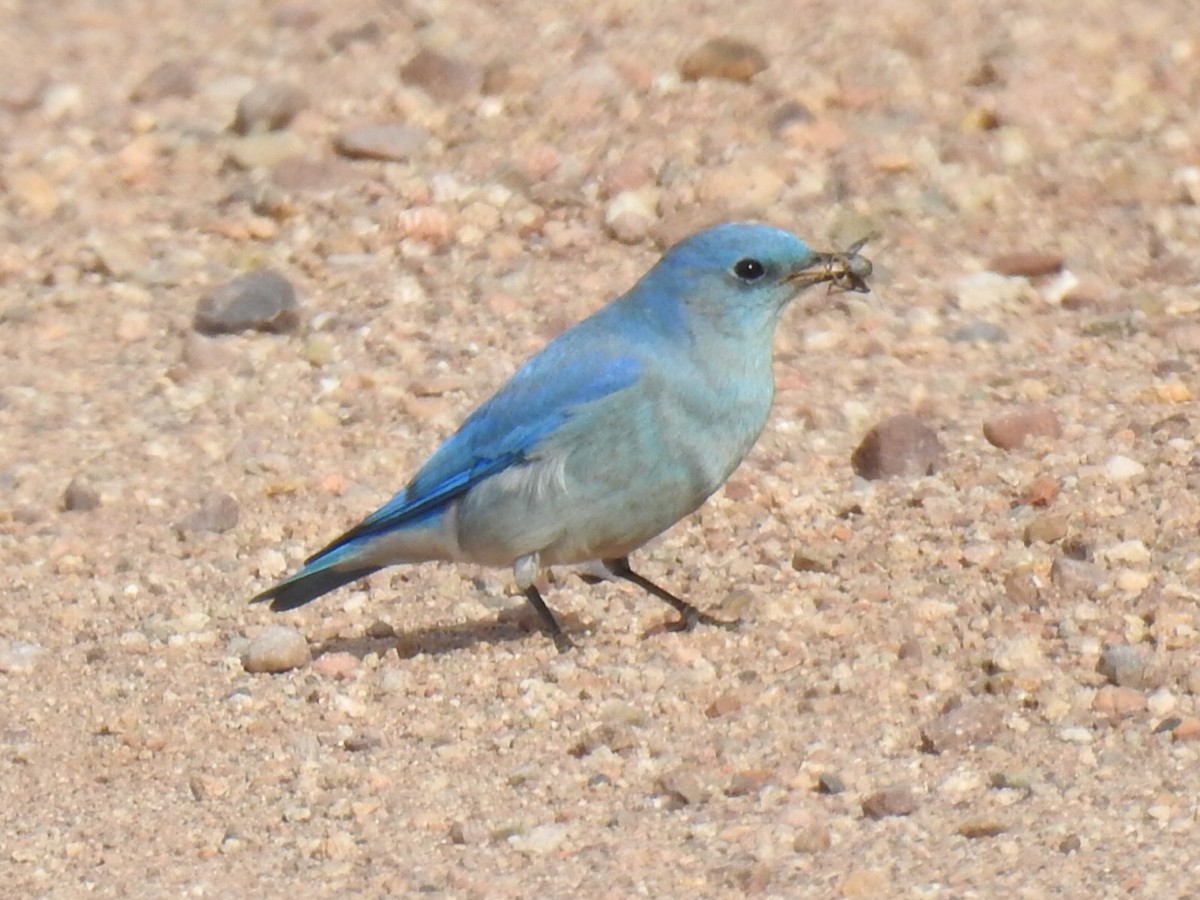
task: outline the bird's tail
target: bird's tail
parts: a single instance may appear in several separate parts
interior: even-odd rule
[[[379,570],[382,566],[372,565],[355,565],[352,548],[346,545],[331,552],[319,554],[310,559],[302,569],[251,599],[253,603],[269,602],[273,611],[285,611],[297,608],[337,588],[367,576]]]

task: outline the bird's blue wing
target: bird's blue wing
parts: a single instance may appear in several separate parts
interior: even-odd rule
[[[634,384],[641,370],[641,362],[632,355],[607,352],[604,343],[582,352],[566,333],[526,363],[498,393],[476,410],[424,465],[407,486],[365,520],[306,561],[311,563],[349,543],[420,522],[441,512],[447,504],[479,482],[523,461],[539,442],[557,430],[579,406],[601,399]]]

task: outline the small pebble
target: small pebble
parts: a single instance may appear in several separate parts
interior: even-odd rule
[[[155,101],[168,97],[191,97],[196,91],[195,77],[192,65],[176,60],[167,60],[150,72],[131,90],[130,99],[135,102]]]
[[[922,751],[938,754],[953,750],[958,750],[991,742],[999,731],[1002,723],[1001,711],[994,704],[979,700],[968,700],[961,705],[945,712],[921,728]]]
[[[898,414],[875,425],[867,434],[851,456],[851,464],[856,474],[870,480],[892,477],[915,477],[931,475],[939,468],[943,455],[943,447],[937,433],[920,418],[911,414]]]
[[[1023,503],[1036,507],[1048,507],[1057,499],[1060,489],[1059,480],[1050,474],[1042,474],[1033,479],[1022,488],[1020,496]]]
[[[277,131],[285,128],[308,103],[306,95],[298,87],[286,82],[273,81],[258,84],[243,96],[238,104],[232,129],[236,134],[245,135],[257,132]]]
[[[481,71],[471,64],[424,47],[400,68],[400,75],[405,82],[424,91],[431,98],[442,103],[451,103],[480,92],[483,80]]]
[[[684,80],[693,81],[705,78],[717,78],[746,83],[769,66],[767,59],[754,44],[734,38],[718,37],[709,40],[686,56],[680,66],[680,73]]]
[[[0,643],[0,674],[23,674],[32,671],[40,659],[46,655],[47,649],[41,645],[36,643],[18,640]]]
[[[330,48],[335,52],[339,52],[356,43],[376,44],[382,41],[384,37],[384,30],[377,21],[369,20],[357,26],[335,30],[330,34],[328,41]]]
[[[244,170],[271,169],[287,160],[303,156],[307,151],[307,146],[303,139],[294,133],[284,132],[253,133],[238,138],[232,142],[229,148],[229,158],[234,165]]]
[[[316,674],[331,678],[342,679],[351,677],[360,666],[360,660],[354,654],[347,652],[330,652],[321,654],[312,663],[311,670]]]
[[[949,335],[949,341],[957,343],[979,343],[992,344],[1006,342],[1009,336],[1007,331],[999,325],[981,320],[974,320],[958,328]]]
[[[623,244],[636,244],[645,241],[657,217],[653,206],[641,192],[633,191],[626,191],[618,194],[609,202],[605,214],[605,227],[610,236]]]
[[[173,525],[176,533],[181,537],[191,534],[204,533],[224,533],[233,529],[238,524],[240,511],[238,501],[231,495],[223,492],[210,494],[203,499],[198,508]]]
[[[1146,706],[1150,713],[1157,717],[1164,717],[1174,712],[1178,705],[1178,699],[1175,694],[1165,688],[1161,688],[1152,692],[1146,700]]]
[[[1021,447],[1029,437],[1038,437],[1060,438],[1062,434],[1062,427],[1058,416],[1052,409],[1042,406],[1033,406],[988,420],[983,427],[983,433],[988,442],[1003,450],[1011,450]]]
[[[910,788],[900,785],[894,785],[870,795],[863,800],[861,805],[864,816],[875,820],[895,816],[908,816],[917,810],[919,804],[917,796]]]
[[[1141,689],[1147,686],[1146,674],[1149,661],[1145,652],[1137,647],[1126,644],[1113,644],[1104,649],[1097,665],[1097,671],[1114,685]]]
[[[1082,745],[1086,745],[1092,743],[1095,738],[1094,734],[1087,728],[1075,726],[1061,729],[1058,734],[1060,740],[1064,742]]]
[[[282,673],[308,664],[311,658],[309,647],[304,635],[293,627],[281,625],[271,625],[266,628],[256,637],[251,640],[242,657],[242,664],[245,671],[252,673]]]
[[[1108,458],[1105,463],[1105,472],[1112,481],[1125,481],[1142,474],[1145,470],[1144,465],[1126,456],[1118,454]]]
[[[1050,571],[1051,582],[1067,597],[1094,597],[1106,581],[1105,570],[1093,563],[1063,555],[1055,558]]]
[[[689,805],[694,806],[704,803],[710,797],[710,792],[696,773],[689,768],[680,767],[663,774],[657,781],[656,792],[667,797],[676,808]]]
[[[402,123],[384,123],[366,125],[350,128],[339,133],[335,139],[334,146],[339,154],[348,158],[402,162],[409,160],[420,152],[429,143],[431,135],[423,129]]]
[[[1143,692],[1134,688],[1111,685],[1105,685],[1097,691],[1092,704],[1093,710],[1098,713],[1116,718],[1124,718],[1134,715],[1147,709],[1147,700]]]
[[[298,305],[294,288],[284,276],[272,270],[260,270],[239,276],[202,299],[197,307],[193,328],[202,334],[211,335],[236,333],[251,330],[279,333],[295,330],[299,325]]]
[[[101,495],[80,476],[75,476],[67,485],[62,498],[62,507],[65,511],[78,512],[92,511],[101,505]]]
[[[1007,277],[993,272],[984,271],[969,274],[962,277],[954,284],[953,289],[959,308],[966,313],[976,313],[991,312],[1013,306],[1032,291],[1026,278]]]
[[[826,795],[836,795],[845,791],[845,785],[841,778],[835,774],[826,772],[817,777],[817,792]]]
[[[1177,742],[1188,742],[1200,740],[1200,718],[1192,716],[1186,716],[1179,719],[1179,723],[1171,732],[1173,740]]]
[[[1028,278],[1042,277],[1058,273],[1064,267],[1064,260],[1061,255],[1039,251],[1020,251],[995,256],[987,266],[990,271],[1006,276],[1022,276]]]
[[[995,837],[1003,833],[1008,829],[1006,825],[994,819],[986,818],[968,819],[958,827],[957,834],[969,839],[977,839]]]
[[[1025,529],[1024,541],[1027,546],[1037,543],[1053,544],[1061,540],[1067,535],[1069,524],[1069,517],[1065,515],[1048,514],[1036,517],[1028,523]]]
[[[553,823],[536,826],[524,834],[519,834],[509,838],[508,843],[511,847],[519,852],[531,855],[544,855],[558,850],[568,836],[569,832],[565,824]]]

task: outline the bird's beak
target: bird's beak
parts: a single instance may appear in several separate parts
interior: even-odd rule
[[[805,287],[828,282],[832,288],[867,294],[871,290],[865,281],[872,273],[872,261],[858,253],[864,242],[859,241],[843,252],[818,252],[813,254],[787,277],[788,281],[801,287]]]

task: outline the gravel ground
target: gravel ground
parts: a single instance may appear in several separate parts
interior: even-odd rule
[[[10,897],[373,896],[1194,897],[1200,751],[1200,456],[1197,441],[1200,318],[1200,45],[1192,0],[925,4],[904,0],[864,10],[843,2],[357,2],[342,3],[0,2],[0,545],[8,583],[0,601],[0,882]],[[712,220],[766,219],[833,250],[870,233],[874,294],[806,294],[779,329],[776,411],[759,445],[721,494],[638,556],[643,571],[712,612],[742,616],[740,631],[667,632],[668,610],[628,588],[557,573],[548,595],[580,647],[559,656],[503,573],[434,565],[389,571],[284,617],[245,601],[393,493],[458,421],[547,339],[632,283],[668,242]]]

